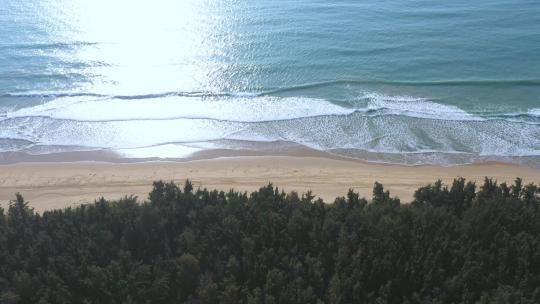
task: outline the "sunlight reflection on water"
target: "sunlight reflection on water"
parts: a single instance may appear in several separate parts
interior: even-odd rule
[[[65,60],[77,60],[84,66],[83,73],[90,80],[85,90],[102,93],[129,94],[156,92],[207,90],[220,89],[220,75],[227,69],[225,60],[228,46],[234,36],[227,32],[228,20],[226,14],[217,14],[221,3],[217,1],[183,0],[137,1],[77,0],[48,1],[40,15],[42,21],[48,24],[48,38],[52,41],[65,42],[77,45],[63,55],[60,51],[55,54]]]

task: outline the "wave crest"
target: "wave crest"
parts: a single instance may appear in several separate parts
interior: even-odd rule
[[[72,94],[42,95],[40,96],[56,96],[45,103],[16,110],[3,109],[1,118],[40,117],[80,121],[114,121],[137,120],[202,119],[237,122],[257,122],[287,120],[309,117],[360,114],[370,116],[394,115],[434,120],[479,121],[496,119],[509,120],[526,123],[534,123],[540,116],[540,109],[532,109],[525,113],[501,114],[493,114],[485,113],[481,116],[470,113],[454,105],[438,103],[428,99],[409,96],[394,96],[375,93],[367,93],[360,96],[356,101],[337,103],[325,99],[305,97],[281,97],[248,93],[229,94],[225,93],[216,94],[201,92],[174,94],[155,94],[113,97],[97,94]]]
[[[418,98],[406,96],[391,96],[374,93],[369,93],[362,97],[368,99],[368,109],[371,111],[376,111],[388,114],[407,116],[411,117],[444,120],[484,120],[483,118],[471,114],[455,106],[436,103],[423,98]]]
[[[82,121],[112,121],[135,120],[165,120],[185,118],[196,119],[207,119],[242,122],[255,122],[293,119],[297,118],[330,115],[345,115],[353,113],[355,109],[343,107],[322,99],[317,99],[298,97],[292,97],[282,98],[266,96],[251,98],[246,97],[205,99],[180,96],[171,96],[164,98],[148,98],[128,101],[120,99],[96,98],[88,97],[84,99],[71,97],[59,98],[44,104],[7,113],[7,118],[24,117],[44,117]]]

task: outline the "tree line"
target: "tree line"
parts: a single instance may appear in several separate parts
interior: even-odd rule
[[[512,186],[486,178],[481,186],[458,178],[450,185],[444,185],[439,181],[418,189],[411,203],[403,204],[376,182],[369,201],[352,191],[328,204],[308,193],[284,193],[270,184],[252,193],[195,189],[188,180],[182,187],[173,183],[155,182],[147,199],[141,202],[134,196],[114,201],[100,200],[73,208],[35,213],[19,193],[6,211],[0,208],[0,303],[291,303],[540,303],[540,188],[533,184],[524,185],[520,178]]]

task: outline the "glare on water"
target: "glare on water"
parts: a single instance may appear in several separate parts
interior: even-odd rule
[[[65,54],[65,60],[76,60],[85,64],[84,73],[91,81],[86,91],[103,93],[128,94],[178,91],[213,90],[218,86],[216,78],[225,67],[222,58],[230,36],[226,35],[227,20],[224,15],[215,13],[219,8],[219,1],[183,0],[136,1],[120,0],[59,0],[53,1],[47,0],[41,7],[40,17],[48,26],[47,38],[55,42],[81,44]]]

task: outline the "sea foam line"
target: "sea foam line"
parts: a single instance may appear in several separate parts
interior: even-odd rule
[[[189,96],[143,97],[136,99],[127,100],[120,98],[98,97],[101,95],[85,95],[86,99],[76,96],[68,96],[54,99],[43,104],[6,113],[6,118],[35,117],[46,117],[54,119],[61,119],[83,121],[114,121],[137,120],[196,119],[208,119],[224,121],[245,122],[260,122],[296,119],[309,117],[347,115],[355,113],[363,113],[370,116],[385,115],[397,115],[440,120],[483,120],[483,118],[471,114],[455,106],[436,103],[427,99],[402,96],[391,96],[372,93],[363,95],[359,98],[367,101],[367,105],[359,107],[339,105],[323,99],[300,97],[250,96],[215,98],[208,99]]]
[[[474,114],[463,110],[456,106],[434,102],[428,99],[408,96],[393,96],[376,93],[365,93],[352,102],[361,106],[336,104],[324,99],[301,97],[281,97],[261,95],[243,94],[216,96],[204,95],[167,95],[157,94],[132,96],[128,98],[107,96],[98,94],[85,94],[65,95],[35,106],[2,113],[0,119],[31,117],[41,117],[62,120],[107,122],[113,121],[193,119],[204,119],[235,122],[265,122],[325,116],[338,116],[351,115],[355,113],[372,117],[394,115],[416,118],[439,120],[472,121],[501,120],[530,124],[538,124],[537,119],[540,115],[540,109],[533,109],[525,113],[515,113],[490,115],[486,113]],[[213,96],[208,99],[203,96]]]

